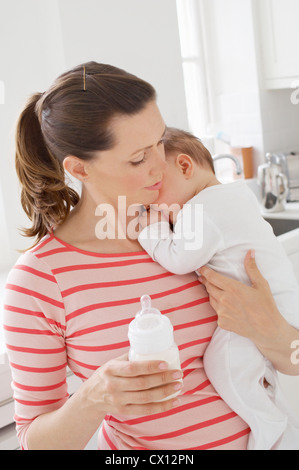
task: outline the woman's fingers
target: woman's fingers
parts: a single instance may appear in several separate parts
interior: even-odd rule
[[[206,266],[199,268],[198,271],[201,275],[206,281],[222,290],[226,290],[231,286],[232,280],[226,276],[219,273]],[[240,281],[234,281],[233,282],[237,283]]]
[[[246,255],[244,262],[245,269],[250,279],[252,286],[253,287],[264,286],[267,281],[265,279],[262,275],[257,266],[255,259],[255,254],[254,250],[250,250]]]
[[[214,271],[206,266],[201,267],[197,270],[203,277],[205,282],[206,281],[222,290],[227,291],[231,290],[232,288],[241,287],[243,284],[238,281],[231,279],[226,276]],[[256,287],[260,285],[264,285],[266,281],[260,272],[256,264],[255,258],[255,254],[254,250],[249,250],[246,255],[244,261],[244,265],[247,273],[252,283],[252,287]]]
[[[139,390],[135,390],[125,393],[125,402],[128,404],[146,404],[155,402],[167,399],[169,397],[175,393],[182,389],[183,386],[181,382],[175,382],[177,383],[172,383],[165,385],[153,388],[149,388]]]
[[[219,295],[224,291],[218,287],[214,284],[208,281],[208,279],[203,276],[201,276],[200,280],[201,282],[205,287],[208,293],[211,297],[219,297]]]
[[[181,371],[168,371],[164,373],[153,374],[149,375],[141,375],[136,377],[122,378],[116,378],[123,391],[135,391],[146,390],[158,387],[162,385],[172,384],[172,385],[182,378],[182,374]]]
[[[113,361],[111,361],[109,365],[110,372],[114,375],[120,377],[134,377],[142,375],[146,375],[155,374],[168,369],[168,364],[164,361],[135,361],[129,362],[127,353]]]
[[[149,414],[170,409],[178,404],[166,399],[182,388],[181,378],[183,373],[179,370],[168,370],[167,363],[160,361],[141,361],[131,362],[127,361],[127,354],[109,362],[104,366],[104,370],[99,370],[100,375],[104,374],[104,394],[106,405],[109,409],[126,414]],[[162,400],[162,406],[156,404]]]
[[[141,405],[131,404],[127,404],[123,409],[122,413],[126,415],[143,416],[147,416],[156,414],[166,412],[180,405],[180,399],[177,397],[175,398],[163,401],[148,403]]]

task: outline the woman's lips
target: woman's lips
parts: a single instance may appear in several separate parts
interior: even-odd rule
[[[162,185],[162,181],[159,182],[154,185],[147,187],[146,188],[146,189],[151,190],[160,190]]]

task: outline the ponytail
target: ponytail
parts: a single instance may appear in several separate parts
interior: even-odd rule
[[[31,221],[33,226],[21,230],[24,236],[29,237],[37,237],[35,245],[53,228],[63,222],[69,213],[71,208],[76,205],[79,200],[79,195],[72,189],[66,185],[64,170],[62,163],[50,153],[45,144],[41,130],[41,126],[35,110],[37,103],[43,94],[38,93],[32,95],[20,116],[17,124],[16,137],[16,155],[15,160],[16,170],[21,186],[21,203],[24,211]]]

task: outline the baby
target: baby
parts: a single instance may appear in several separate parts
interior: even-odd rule
[[[144,213],[140,218],[140,223],[143,228],[139,235],[139,242],[152,258],[174,274],[184,274],[194,271],[205,265],[225,275],[251,285],[242,263],[248,250],[254,250],[257,264],[262,274],[268,281],[278,308],[287,321],[295,328],[299,329],[299,288],[291,265],[281,245],[273,233],[271,226],[262,218],[257,198],[242,179],[229,184],[222,184],[216,179],[211,154],[196,137],[187,132],[169,127],[164,138],[165,154],[168,165],[157,202],[159,210]],[[294,450],[299,443],[299,424],[287,407],[279,385],[277,374],[271,363],[265,358],[250,340],[218,327],[205,353],[204,362],[207,375],[219,394],[232,409],[247,422],[251,429],[248,446],[249,450]],[[270,385],[264,388],[264,378]]]

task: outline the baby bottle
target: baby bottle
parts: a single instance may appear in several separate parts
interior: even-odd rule
[[[129,358],[130,361],[162,360],[168,363],[168,369],[181,370],[179,351],[177,346],[174,341],[173,331],[173,327],[169,319],[157,309],[151,306],[151,298],[147,295],[143,295],[140,300],[141,304],[141,310],[136,314],[135,318],[129,325],[128,335],[130,343]],[[167,400],[178,395],[181,392],[179,391],[160,401]]]

